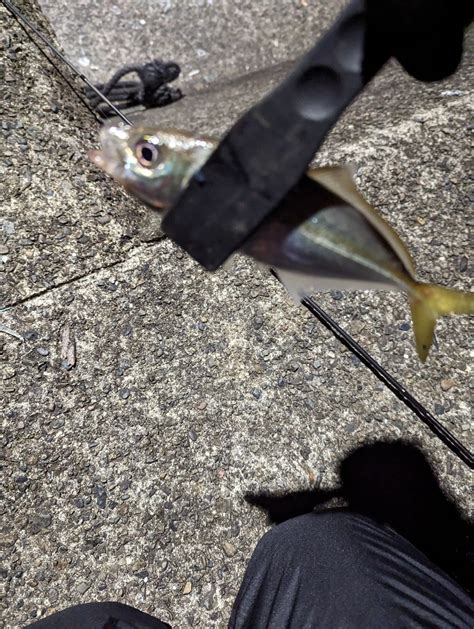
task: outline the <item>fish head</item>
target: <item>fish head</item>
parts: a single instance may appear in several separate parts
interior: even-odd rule
[[[197,138],[185,132],[175,130],[113,124],[104,126],[100,132],[101,150],[90,150],[88,155],[92,162],[119,182],[131,195],[157,210],[166,211],[174,204],[194,173],[200,169],[212,152],[216,143],[206,138]]]

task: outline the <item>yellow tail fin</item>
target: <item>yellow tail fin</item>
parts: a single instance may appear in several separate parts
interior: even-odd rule
[[[432,344],[435,325],[438,317],[449,314],[474,314],[474,293],[470,293],[428,284],[417,284],[412,294],[410,303],[416,343],[417,352],[422,362],[425,362]]]

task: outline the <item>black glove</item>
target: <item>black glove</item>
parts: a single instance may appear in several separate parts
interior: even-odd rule
[[[367,41],[368,52],[373,47],[388,50],[389,54],[397,59],[408,73],[418,80],[427,81],[436,81],[447,77],[455,71],[462,57],[464,30],[473,19],[473,0],[366,0],[369,27]]]

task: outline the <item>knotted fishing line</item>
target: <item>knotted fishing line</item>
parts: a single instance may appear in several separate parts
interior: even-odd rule
[[[108,117],[114,114],[113,110],[103,102],[102,96],[106,96],[121,109],[142,106],[146,108],[161,107],[171,104],[181,99],[183,95],[180,89],[171,87],[167,84],[178,78],[180,71],[180,66],[174,62],[165,62],[157,58],[144,64],[135,64],[127,65],[117,71],[108,82],[94,86],[101,92],[100,96],[93,90],[87,87],[85,93],[94,110],[98,111],[103,117]],[[131,73],[136,73],[140,81],[121,81],[123,77]]]
[[[316,318],[342,343],[391,391],[461,460],[472,469],[474,468],[474,454],[447,429],[361,346],[345,331],[310,297],[306,297],[300,302]],[[79,78],[114,112],[128,125],[134,124],[60,52],[46,38],[32,23],[7,0],[0,1],[15,18],[31,40],[58,71],[62,78],[65,78],[63,74],[43,51],[39,45],[23,26],[22,21],[40,38],[56,57],[66,64],[72,71]],[[84,104],[84,101],[66,78],[67,83]],[[116,82],[126,73],[120,74],[124,69],[118,71],[119,77]],[[272,269],[271,273],[278,279],[277,275]]]

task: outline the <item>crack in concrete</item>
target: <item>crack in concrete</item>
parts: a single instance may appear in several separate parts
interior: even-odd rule
[[[134,253],[130,256],[100,267],[95,268],[83,274],[68,278],[56,284],[11,303],[7,303],[2,310],[7,310],[26,303],[64,286],[81,280],[100,271],[115,267],[128,261],[136,252],[154,245],[166,239],[166,235],[164,234],[158,238],[149,240],[140,245],[131,249]],[[455,102],[450,102],[448,108],[445,102],[437,106],[421,110],[417,115],[426,117],[425,123],[436,116],[448,117],[450,112],[461,107],[469,106],[468,94],[464,94],[457,98]],[[410,130],[416,130],[421,126],[418,120],[411,119],[401,121],[382,129],[372,129],[370,139],[384,135],[398,133],[403,130],[406,134]],[[338,145],[338,150],[344,152],[355,152],[363,146],[366,139],[359,138],[354,142],[343,142]]]
[[[58,289],[89,277],[101,272],[118,266],[127,262],[137,255],[140,252],[144,250],[149,249],[166,239],[166,237],[160,237],[160,239],[149,241],[144,244],[134,247],[130,250],[131,255],[96,268],[90,270],[82,274],[68,278],[54,285],[27,296],[14,302],[8,303],[0,310],[3,312],[25,304]]]

